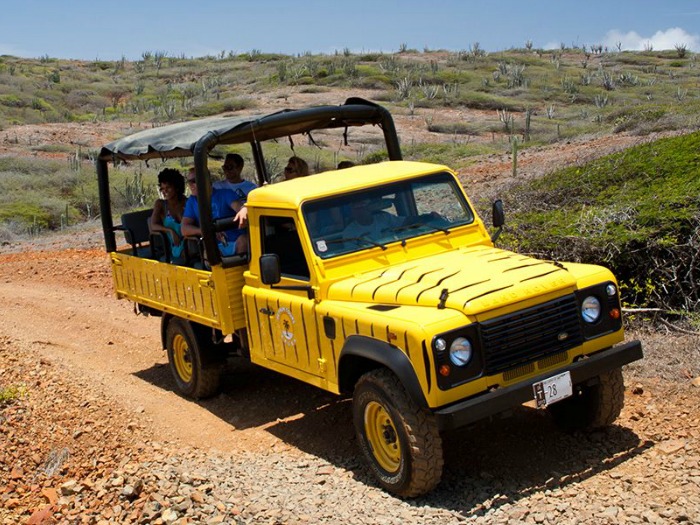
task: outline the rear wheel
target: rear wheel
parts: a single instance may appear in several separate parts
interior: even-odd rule
[[[429,492],[439,483],[442,474],[443,460],[441,440],[433,414],[417,406],[410,398],[396,376],[388,370],[374,370],[361,377],[356,386],[353,398],[353,413],[355,427],[360,447],[373,473],[386,490],[403,497],[414,497]]]
[[[583,385],[579,387],[575,387],[572,397],[553,404],[548,409],[557,425],[566,431],[581,430],[591,430],[611,425],[618,417],[624,404],[624,382],[621,369],[616,369],[599,375],[597,383],[589,386]]]
[[[223,364],[223,359],[220,352],[216,352],[205,344],[204,328],[179,318],[173,318],[168,324],[166,331],[166,346],[168,354],[169,366],[179,391],[186,396],[198,399],[209,397],[218,392]]]

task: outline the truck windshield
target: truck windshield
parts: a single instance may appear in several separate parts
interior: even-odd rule
[[[393,242],[404,242],[408,239],[440,231],[447,235],[455,227],[471,224],[474,220],[474,215],[467,203],[454,177],[448,173],[438,173],[418,178],[366,189],[336,197],[306,203],[303,207],[303,213],[315,252],[324,259],[374,247],[385,249]]]

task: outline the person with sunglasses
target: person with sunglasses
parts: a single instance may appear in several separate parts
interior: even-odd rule
[[[228,256],[247,252],[248,246],[247,234],[244,228],[247,222],[247,210],[245,206],[245,193],[243,196],[229,189],[213,189],[211,207],[213,220],[234,217],[240,228],[217,232],[217,241],[222,255]],[[194,168],[190,168],[187,178],[187,182],[191,195],[187,200],[183,214],[181,231],[185,237],[201,237],[202,233],[200,225],[198,198],[198,192]]]
[[[309,168],[307,163],[301,158],[297,156],[293,156],[289,158],[287,165],[284,170],[284,174],[285,180],[289,180],[294,179],[300,177],[304,177],[309,175]]]
[[[257,187],[253,182],[243,179],[241,174],[244,166],[244,159],[238,154],[234,153],[230,153],[225,156],[225,160],[222,167],[225,179],[213,182],[213,189],[217,190],[222,189],[229,189],[235,192],[244,200],[249,192]]]

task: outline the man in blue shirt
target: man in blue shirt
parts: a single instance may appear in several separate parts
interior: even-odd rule
[[[224,256],[247,252],[248,246],[247,234],[244,229],[247,219],[247,212],[244,201],[251,188],[245,193],[242,189],[239,193],[229,189],[215,189],[212,193],[212,200],[211,204],[212,216],[214,220],[232,217],[239,223],[239,228],[217,233],[217,238],[220,251]],[[187,236],[201,236],[197,190],[194,168],[190,168],[186,179],[191,195],[186,202],[182,222],[182,235]]]
[[[225,189],[229,189],[234,191],[240,196],[246,195],[253,189],[257,187],[253,182],[243,179],[241,174],[244,166],[244,159],[238,154],[234,153],[230,153],[226,155],[222,168],[225,178],[224,180],[215,181],[212,186],[214,190]]]

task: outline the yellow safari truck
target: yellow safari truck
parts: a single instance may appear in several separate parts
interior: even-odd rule
[[[545,410],[565,429],[589,429],[612,424],[619,414],[625,397],[621,366],[643,357],[639,341],[624,342],[617,280],[610,271],[600,266],[539,260],[495,247],[494,242],[504,221],[500,201],[493,204],[493,234],[477,216],[454,171],[444,165],[403,161],[392,117],[383,107],[361,99],[348,99],[345,104],[284,111],[264,116],[211,118],[143,131],[108,144],[101,151],[97,164],[106,250],[110,257],[117,297],[134,301],[139,311],[161,316],[162,340],[177,387],[185,395],[199,399],[216,393],[225,361],[231,354],[334,393],[352,396],[354,424],[360,449],[377,480],[386,489],[402,497],[414,497],[435,488],[443,470],[441,432],[502,413],[528,401]],[[115,226],[110,205],[109,163],[192,156],[198,189],[202,237],[193,241],[208,264],[172,264],[153,255],[154,237],[147,232],[146,213],[128,214]],[[360,126],[381,130],[387,161],[273,183],[264,144],[286,142],[299,135],[309,140],[329,130],[339,130],[346,141]],[[216,150],[241,144],[249,145],[259,184],[247,197],[249,253],[225,257],[218,252],[216,234],[237,224],[212,218],[210,163]],[[128,242],[118,250],[115,232],[123,232]]]

